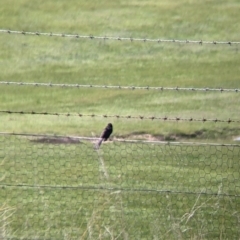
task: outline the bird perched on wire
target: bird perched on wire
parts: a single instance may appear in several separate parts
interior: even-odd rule
[[[108,123],[108,124],[102,133],[98,142],[96,146],[98,148],[99,148],[103,141],[107,141],[107,140],[110,136],[113,131],[113,125],[110,123]]]

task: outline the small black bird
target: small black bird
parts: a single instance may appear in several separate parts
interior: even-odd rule
[[[102,133],[100,137],[100,139],[97,144],[98,149],[103,141],[107,141],[107,140],[113,131],[113,125],[110,123],[108,123],[108,124]]]

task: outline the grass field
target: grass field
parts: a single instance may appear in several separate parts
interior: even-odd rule
[[[130,144],[114,142],[107,144],[98,152],[92,148],[92,143],[60,144],[38,143],[23,137],[8,137],[0,135],[0,148],[0,238],[61,239],[239,239],[239,148],[191,146],[170,146],[143,144]],[[239,80],[240,70],[239,45],[161,43],[79,39],[39,36],[29,36],[0,33],[0,81],[88,84],[122,86],[240,88]],[[49,0],[44,2],[33,0],[4,0],[0,9],[0,29],[5,29],[87,35],[141,38],[216,41],[240,41],[240,4],[238,0],[221,1],[213,0],[197,1],[189,0],[169,1],[163,0],[115,1]],[[0,84],[0,110],[119,115],[220,119],[239,119],[240,105],[240,93],[168,91],[85,89],[4,85]],[[240,135],[239,123],[168,122],[147,120],[127,120],[84,117],[44,116],[9,114],[0,114],[0,132],[55,134],[97,137],[108,122],[112,122],[114,126],[113,138],[144,139],[232,143],[234,138]]]
[[[150,43],[135,42],[90,40],[38,36],[29,36],[0,34],[0,41],[0,68],[1,72],[0,81],[69,83],[109,85],[190,87],[239,88],[239,56],[238,45],[214,45]],[[159,1],[137,1],[133,2],[123,1],[112,2],[106,1],[85,3],[84,1],[48,1],[48,3],[39,3],[35,1],[12,1],[6,1],[1,8],[1,28],[5,29],[46,32],[67,33],[86,35],[173,39],[182,39],[220,41],[239,41],[239,5],[238,1],[221,2],[217,1],[206,1],[199,3],[195,1]],[[75,89],[43,88],[7,86],[1,85],[0,92],[1,109],[58,112],[133,115],[205,118],[238,119],[240,110],[240,94],[227,93],[183,92],[128,91],[89,89]],[[0,127],[7,131],[43,133],[70,134],[89,136],[93,135],[98,136],[107,119],[71,119],[50,117],[12,116],[1,114]],[[156,136],[180,134],[192,135],[197,131],[216,132],[214,140],[218,139],[231,141],[235,136],[240,134],[238,125],[202,124],[197,123],[167,124],[160,122],[122,121],[115,119],[109,119],[115,126],[114,135],[123,137],[144,133]],[[213,138],[214,134],[210,134],[209,139]],[[208,138],[205,133],[203,139]]]

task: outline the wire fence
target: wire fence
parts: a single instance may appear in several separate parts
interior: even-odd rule
[[[97,138],[88,138],[73,136],[58,136],[31,134],[18,134],[0,133],[0,201],[4,207],[0,208],[0,233],[1,239],[12,239],[16,237],[26,239],[176,239],[184,239],[200,237],[206,239],[238,239],[240,235],[240,164],[239,160],[240,152],[240,145],[235,144],[162,142],[152,141],[116,140],[103,143],[100,149],[94,148]]]
[[[158,38],[159,39],[143,38],[122,37],[101,36],[87,35],[72,34],[60,33],[54,33],[50,32],[50,33],[34,31],[35,32],[29,31],[10,30],[4,29],[0,29],[0,33],[5,34],[3,33],[12,34],[28,35],[35,36],[43,36],[67,38],[83,39],[87,39],[94,40],[92,39],[103,40],[123,41],[130,42],[136,42],[163,43],[178,43],[193,44],[197,44],[204,45],[202,44],[225,45],[235,45],[240,44],[240,42],[238,41],[211,41],[195,40],[191,40],[185,39],[187,40],[168,39],[164,39]]]
[[[104,89],[111,89],[138,90],[150,90],[165,91],[163,90],[172,91],[187,91],[214,92],[221,92],[219,93],[226,92],[236,92],[236,93],[240,92],[240,89],[236,88],[235,89],[223,88],[213,88],[205,87],[207,88],[187,87],[152,87],[148,86],[144,87],[138,86],[121,86],[107,85],[81,84],[73,84],[61,83],[63,84],[56,83],[58,84],[51,83],[23,82],[2,81],[0,81],[0,84],[5,85],[29,86],[40,87],[47,87],[76,88],[94,88],[99,89],[97,88]]]
[[[191,118],[179,117],[171,117],[163,116],[165,117],[148,116],[138,115],[140,116],[126,115],[127,116],[121,115],[109,115],[105,114],[101,115],[97,114],[92,114],[72,113],[60,113],[54,112],[56,113],[45,112],[25,111],[18,111],[4,110],[0,110],[0,114],[10,114],[31,115],[41,115],[56,116],[77,117],[84,117],[99,118],[97,117],[106,118],[125,119],[129,119],[129,120],[133,119],[144,120],[155,120],[164,121],[177,122],[181,121],[186,122],[206,122],[225,123],[229,123],[227,124],[234,123],[240,123],[240,120],[236,119],[220,119],[216,118],[212,119],[202,118],[195,118],[189,117]]]
[[[196,239],[240,239],[240,144],[227,144],[196,142],[177,142],[147,141],[116,139],[103,143],[99,149],[94,148],[98,138],[71,136],[59,136],[49,135],[8,133],[0,132],[0,239]],[[139,38],[50,33],[0,29],[1,34],[68,38],[94,40],[166,44],[229,45],[239,45],[240,41],[215,41]],[[167,121],[176,122],[182,121],[191,122],[240,123],[238,119],[204,118],[156,116],[144,116],[70,113],[0,110],[0,114],[41,115],[75,117],[105,118]],[[1,81],[0,85],[9,85],[43,87],[80,88],[168,91],[177,91],[224,92],[239,93],[240,89],[220,88],[128,86],[81,84],[59,84],[49,83]]]

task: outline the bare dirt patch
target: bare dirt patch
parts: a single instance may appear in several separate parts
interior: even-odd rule
[[[145,140],[152,141],[177,141],[183,139],[190,139],[201,138],[201,137],[204,133],[204,131],[197,131],[195,132],[190,134],[180,133],[176,134],[160,135],[153,135],[140,132],[139,133],[135,132],[125,136],[120,136],[127,139]]]
[[[31,140],[31,142],[37,143],[50,144],[79,144],[80,142],[80,140],[76,138],[66,137],[41,137],[43,138],[39,138]]]

